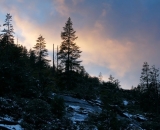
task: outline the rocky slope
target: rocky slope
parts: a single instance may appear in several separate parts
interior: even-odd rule
[[[74,97],[70,95],[59,94],[58,96],[64,99],[65,104],[66,108],[66,112],[65,117],[70,119],[73,123],[73,124],[77,125],[83,123],[87,125],[88,120],[88,116],[91,114],[99,114],[102,112],[102,108],[103,104],[102,104],[100,99],[94,100],[89,100],[79,99]],[[130,114],[127,110],[127,109],[122,110],[118,105],[110,105],[110,108],[117,114],[116,118],[119,120],[125,120],[128,122],[129,122],[126,127],[126,130],[130,130],[134,129],[138,130],[142,130],[141,125],[142,122],[147,122],[149,119],[144,115],[136,113],[137,114]],[[23,120],[15,120],[15,118],[10,116],[5,115],[2,117],[0,117],[0,130],[23,130],[23,128],[21,126],[21,121]],[[129,101],[125,100],[121,102],[123,104],[126,109],[128,104],[129,106]],[[96,125],[94,128],[91,129],[97,129]],[[51,94],[54,96],[57,94]],[[4,98],[3,100],[5,100]]]

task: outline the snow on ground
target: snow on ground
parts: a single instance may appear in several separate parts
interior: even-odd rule
[[[24,130],[19,124],[15,125],[12,125],[0,124],[0,126],[10,129],[19,130]],[[13,118],[8,116],[4,116],[6,117],[0,117],[0,121],[4,121],[2,120],[14,122]],[[22,121],[20,120],[17,122],[20,123]]]
[[[25,130],[19,125],[8,125],[0,124],[0,126],[2,126],[9,129],[18,130]]]
[[[133,118],[137,118],[137,117],[142,120],[146,121],[148,119],[146,118],[142,115],[138,114],[137,114],[133,116],[135,117]]]
[[[146,121],[148,119],[144,117],[144,116],[139,114],[133,115],[126,112],[122,113],[129,118],[133,118],[131,119],[135,118],[133,119],[139,118],[141,120]]]
[[[10,129],[17,130],[24,130],[19,124],[15,125],[12,125],[0,124],[0,126]],[[5,115],[7,116],[1,117],[0,116],[0,121],[5,121],[3,120],[7,121],[14,122],[13,118],[9,116]],[[23,120],[22,119],[17,122],[19,123]]]
[[[0,117],[0,121],[1,119],[9,121],[13,121],[13,118],[8,116],[4,116],[6,117]]]
[[[128,101],[124,100],[123,103],[125,106],[128,105]]]
[[[80,122],[85,120],[86,117],[87,119],[87,115],[76,113],[78,112],[74,112],[72,117],[70,118],[73,122],[74,123],[78,122],[76,121]]]
[[[73,108],[76,112],[77,111],[80,109],[80,106],[69,105],[69,107]]]
[[[126,112],[122,113],[129,118],[130,118],[134,115],[132,115]]]
[[[64,99],[65,103],[66,107],[67,105],[67,111],[68,109],[67,115],[73,122],[74,123],[79,122],[83,121],[81,122],[85,121],[85,120],[88,116],[89,113],[94,113],[101,112],[101,109],[97,104],[89,103],[90,102],[83,99],[79,99],[72,97],[64,95],[61,95],[61,97]],[[100,100],[97,100],[97,102],[100,102]]]
[[[66,105],[69,106],[74,107],[75,106],[79,106],[79,108],[83,108],[88,111],[93,112],[101,112],[101,110],[97,105],[93,105],[88,102],[87,101],[83,99],[79,99],[68,96],[61,95],[60,98],[61,96],[64,100]]]
[[[99,103],[100,105],[102,103],[100,99],[100,97],[98,97],[95,101]]]
[[[73,110],[73,111],[70,116],[70,119],[74,122],[72,123],[76,123],[78,120],[78,122],[83,121],[87,118],[88,114],[87,115],[88,111],[85,113],[86,112],[82,112],[85,110],[81,111],[81,107],[80,106],[70,105],[69,104],[69,108],[72,108]]]
[[[52,93],[52,96],[55,96],[56,94],[57,93]]]

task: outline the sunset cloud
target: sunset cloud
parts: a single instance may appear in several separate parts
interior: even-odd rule
[[[151,65],[160,66],[160,62],[157,60],[160,54],[159,52],[160,44],[160,17],[158,13],[160,11],[159,4],[160,6],[160,1],[156,0],[152,1],[148,0],[126,0],[122,1],[116,0],[111,1],[109,0],[91,0],[93,1],[85,0],[50,0],[46,1],[40,0],[0,0],[0,6],[1,10],[0,15],[0,24],[3,25],[6,13],[10,13],[13,17],[13,24],[15,32],[15,40],[17,36],[19,43],[25,46],[29,49],[33,47],[36,43],[36,40],[40,34],[45,38],[50,55],[50,59],[52,59],[52,45],[59,46],[62,41],[60,35],[68,18],[71,17],[76,34],[78,38],[76,42],[82,51],[82,55],[81,60],[83,60],[83,64],[89,74],[97,77],[101,71],[104,80],[108,80],[109,75],[112,74],[116,78],[120,80],[123,88],[131,88],[132,85],[136,86],[139,82],[139,79],[143,62],[147,61]]]

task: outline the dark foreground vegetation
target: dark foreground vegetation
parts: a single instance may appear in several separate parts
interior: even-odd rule
[[[38,38],[33,49],[27,50],[25,47],[14,42],[14,31],[11,22],[12,18],[10,14],[6,14],[6,19],[4,24],[5,28],[0,35],[0,125],[0,129],[9,129],[1,125],[2,124],[14,125],[19,124],[23,128],[30,130],[34,129],[43,130],[55,130],[66,129],[70,130],[81,129],[118,130],[140,129],[155,130],[160,130],[160,93],[159,70],[153,66],[150,68],[147,62],[144,63],[140,79],[140,84],[136,87],[134,87],[130,90],[123,90],[120,86],[120,82],[111,75],[109,77],[109,81],[105,83],[102,79],[102,74],[98,77],[92,77],[86,72],[79,59],[81,52],[79,48],[74,41],[77,39],[74,29],[72,27],[72,22],[70,18],[67,21],[61,34],[62,42],[57,56],[58,62],[58,66],[50,65],[50,60],[47,59],[48,53],[46,46],[45,40],[41,34]],[[92,104],[93,101],[98,101],[97,105],[101,110],[101,112],[93,113],[94,112],[87,113],[88,117],[83,121],[75,122],[67,116],[68,109],[66,109],[66,105],[64,99],[60,95],[65,95],[84,100]],[[5,120],[5,117],[11,117],[12,121]],[[69,111],[73,111],[72,107]]]

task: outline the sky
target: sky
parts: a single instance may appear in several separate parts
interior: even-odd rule
[[[60,46],[62,41],[61,37],[61,33],[65,24],[69,17],[70,17],[73,23],[73,27],[78,38],[75,42],[80,48],[82,52],[81,56],[82,64],[88,73],[92,76],[99,76],[101,71],[104,81],[108,81],[109,75],[111,75],[120,81],[121,87],[125,89],[129,89],[133,86],[136,87],[140,82],[140,78],[142,67],[144,62],[148,62],[149,66],[155,65],[158,69],[160,66],[160,62],[159,58],[160,54],[160,14],[159,16],[160,8],[160,0],[0,0],[0,23],[1,27],[0,30],[3,30],[3,25],[7,13],[12,14],[12,22],[15,34],[15,43],[18,36],[18,43],[21,44],[29,49],[33,48],[39,35],[42,35],[45,39],[49,53],[49,58],[52,59],[52,50],[53,42],[55,46]]]

